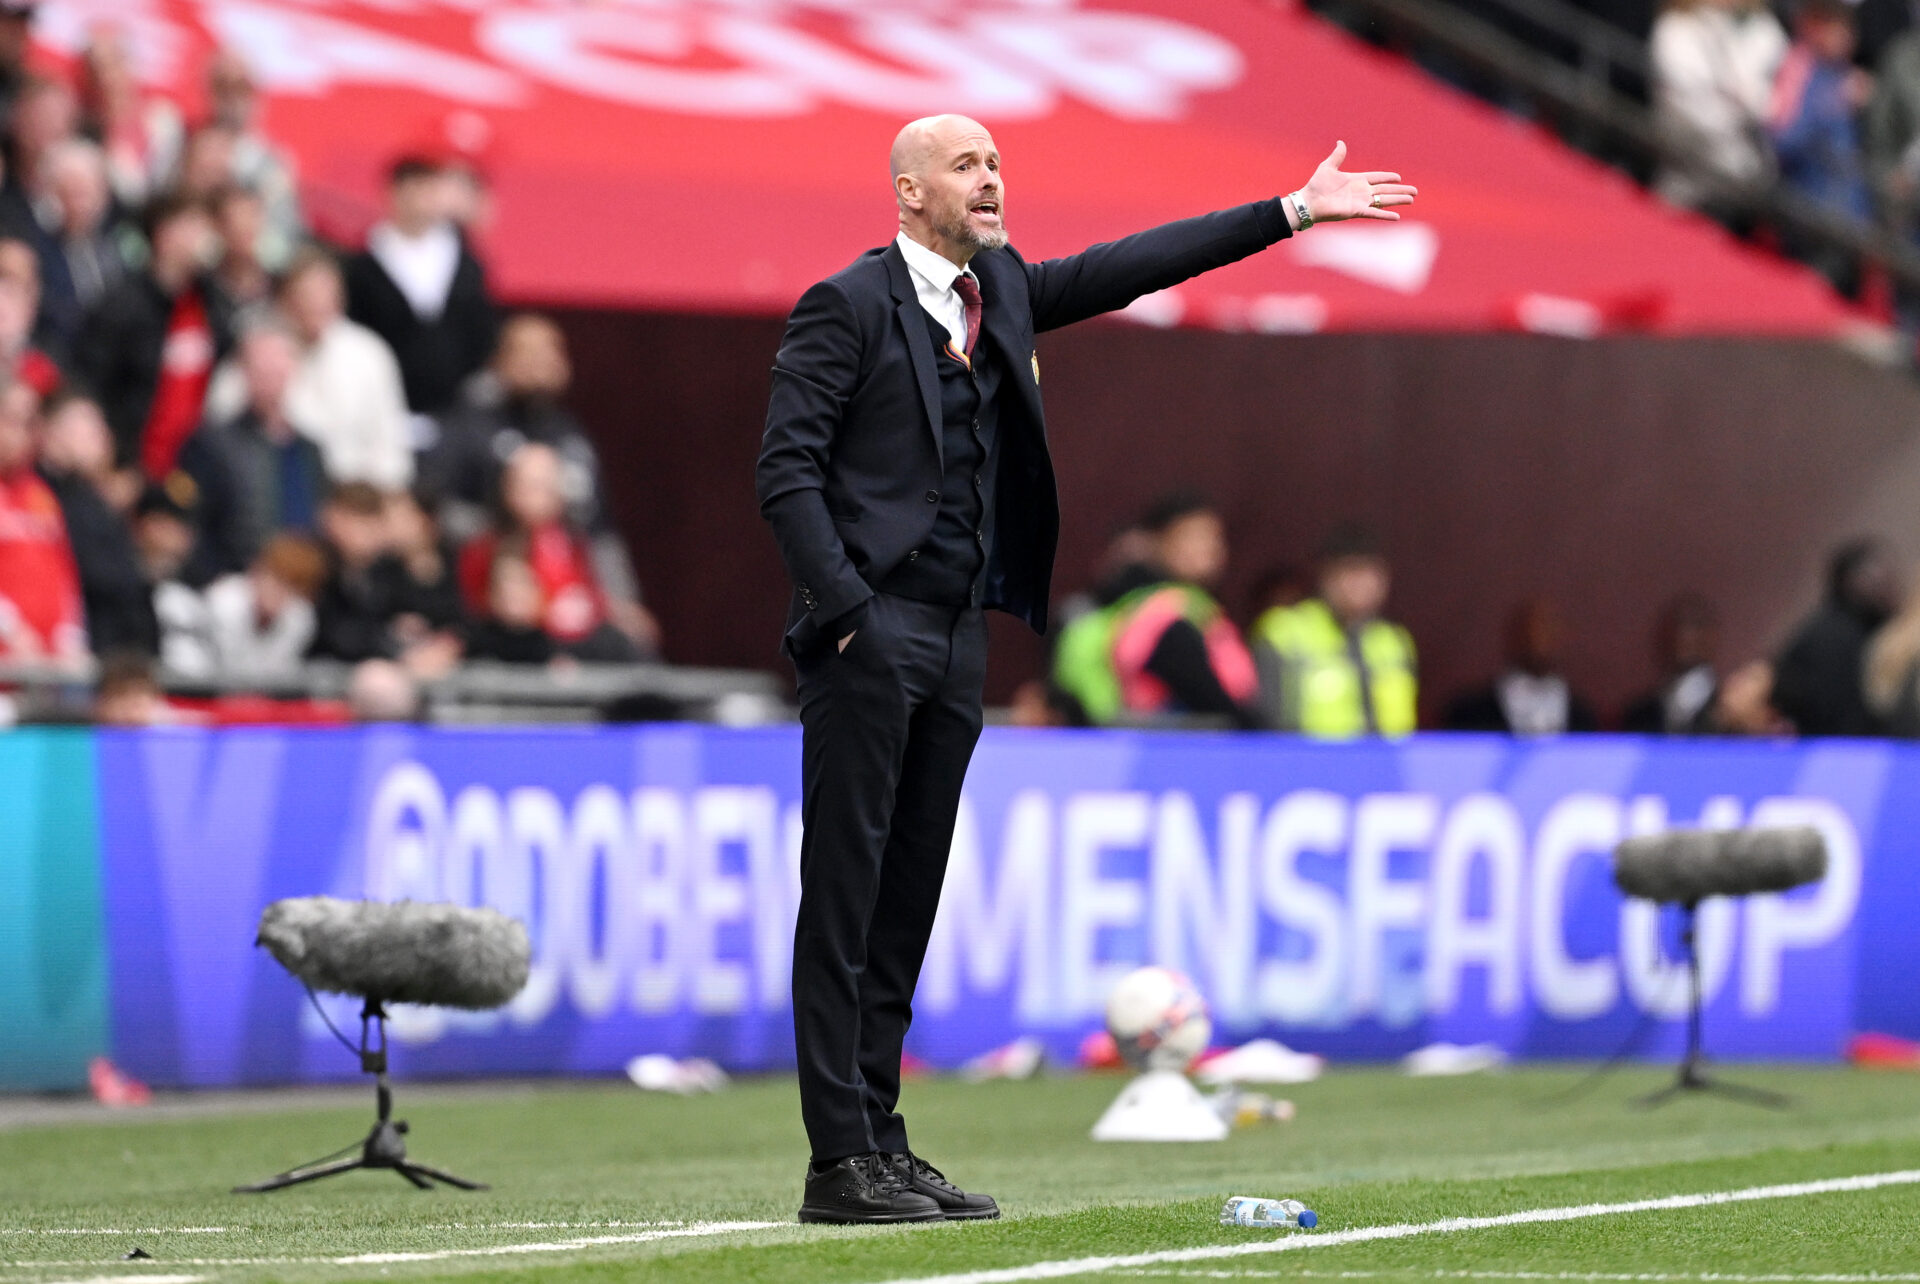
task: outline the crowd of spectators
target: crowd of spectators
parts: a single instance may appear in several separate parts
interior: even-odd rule
[[[1656,191],[1678,204],[1710,214],[1743,234],[1753,227],[1753,207],[1742,189],[1779,184],[1837,215],[1866,224],[1876,223],[1902,240],[1920,245],[1920,29],[1911,0],[1667,0],[1646,26],[1651,72],[1650,99],[1669,158],[1655,176]],[[1818,270],[1842,292],[1854,296],[1862,289],[1861,264],[1832,245],[1781,232],[1779,247]],[[1910,329],[1920,328],[1920,301],[1900,290],[1895,297],[1901,321]]]
[[[1920,581],[1903,602],[1891,554],[1877,540],[1851,540],[1832,553],[1822,600],[1771,659],[1756,658],[1728,671],[1719,667],[1720,623],[1713,602],[1698,593],[1681,593],[1661,609],[1653,630],[1654,681],[1613,719],[1604,716],[1565,671],[1568,626],[1559,605],[1544,596],[1517,600],[1503,624],[1501,666],[1483,682],[1436,698],[1421,691],[1415,638],[1389,616],[1392,570],[1377,538],[1360,524],[1343,524],[1324,540],[1312,575],[1290,566],[1273,566],[1254,580],[1243,633],[1216,595],[1227,570],[1227,530],[1218,512],[1196,494],[1174,494],[1113,534],[1091,588],[1062,602],[1047,675],[1021,685],[1009,706],[1013,723],[1032,726],[1193,725],[1286,731],[1329,740],[1404,736],[1421,727],[1539,737],[1614,729],[1652,736],[1920,736]]]
[[[31,7],[0,1],[0,665],[76,668],[99,659],[102,716],[138,721],[153,713],[154,667],[185,678],[264,679],[294,675],[312,658],[372,666],[352,679],[372,709],[406,709],[405,689],[471,659],[548,666],[657,656],[660,628],[642,604],[632,561],[607,516],[598,456],[564,403],[572,375],[563,331],[542,315],[500,316],[472,228],[487,208],[482,177],[457,157],[426,152],[398,157],[388,172],[384,213],[357,246],[325,246],[309,234],[292,161],[268,134],[248,67],[229,50],[208,59],[202,119],[142,91],[119,36],[101,30],[67,81],[30,72],[24,59]]]
[[[1884,230],[1920,249],[1920,7],[1911,0],[1565,0],[1567,5],[1646,43],[1645,66],[1603,70],[1606,86],[1647,102],[1664,158],[1647,174],[1639,157],[1604,153],[1640,173],[1669,202],[1713,216],[1743,236],[1752,234],[1816,268],[1844,294],[1861,297],[1866,283],[1860,262],[1831,242],[1762,224],[1754,192],[1783,186],[1835,215]],[[1551,11],[1566,7],[1530,5],[1513,0],[1445,0],[1477,24],[1590,74],[1610,65],[1601,45],[1588,46],[1576,13],[1555,20]],[[1418,48],[1414,56],[1428,70],[1511,111],[1534,115],[1534,101],[1508,79],[1434,49]],[[1367,37],[1379,35],[1371,8],[1344,0],[1309,0],[1311,7]],[[1910,331],[1920,331],[1920,298],[1896,289],[1893,299],[1898,320]],[[1575,126],[1567,135],[1579,147],[1599,145]]]

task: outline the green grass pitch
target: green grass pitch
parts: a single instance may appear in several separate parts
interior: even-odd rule
[[[1656,1069],[1625,1070],[1568,1101],[1581,1070],[1535,1068],[1454,1080],[1409,1080],[1384,1070],[1337,1068],[1320,1082],[1290,1089],[1299,1117],[1208,1145],[1098,1145],[1086,1133],[1122,1081],[1095,1076],[1006,1083],[911,1082],[904,1102],[919,1148],[960,1182],[995,1193],[1008,1213],[1001,1222],[883,1229],[804,1228],[793,1223],[805,1154],[791,1079],[751,1079],[718,1096],[688,1099],[646,1095],[623,1084],[398,1089],[415,1157],[494,1184],[487,1193],[416,1192],[391,1173],[361,1173],[271,1195],[231,1196],[227,1188],[330,1150],[365,1132],[372,1098],[349,1109],[291,1092],[279,1108],[227,1109],[217,1097],[163,1113],[0,1128],[0,1281],[482,1280],[723,1282],[888,1281],[999,1270],[1016,1279],[1536,1279],[1846,1283],[1874,1278],[1920,1281],[1920,1185],[1911,1184],[1407,1236],[1281,1251],[1138,1261],[1139,1254],[1322,1238],[1362,1228],[1920,1170],[1920,1076],[1827,1069],[1738,1069],[1731,1076],[1795,1095],[1784,1113],[1698,1096],[1647,1112],[1629,1103],[1664,1080]],[[1217,1226],[1218,1207],[1229,1193],[1301,1197],[1320,1212],[1320,1230],[1289,1237]],[[1030,1267],[1088,1257],[1118,1258],[1097,1269]],[[137,1245],[152,1261],[121,1261]]]

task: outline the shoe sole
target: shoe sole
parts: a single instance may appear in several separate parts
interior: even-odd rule
[[[852,1215],[837,1209],[812,1209],[803,1206],[798,1212],[798,1222],[816,1224],[861,1225],[866,1224],[891,1224],[948,1220],[948,1216],[939,1210],[915,1212],[866,1215]]]
[[[1001,1215],[1001,1211],[997,1207],[987,1210],[973,1210],[949,1212],[943,1213],[943,1219],[948,1220],[989,1220],[998,1219]]]

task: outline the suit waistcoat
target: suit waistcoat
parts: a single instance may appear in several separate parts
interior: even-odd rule
[[[996,478],[999,462],[999,395],[1003,372],[995,349],[984,341],[976,342],[971,362],[954,347],[946,327],[922,310],[935,349],[940,385],[942,486],[927,497],[939,506],[931,533],[877,588],[896,595],[954,607],[981,605],[994,536]]]

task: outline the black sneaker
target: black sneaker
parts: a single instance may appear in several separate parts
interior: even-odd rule
[[[910,1190],[930,1199],[938,1205],[944,1218],[951,1220],[997,1219],[1001,1212],[992,1196],[965,1192],[956,1187],[935,1167],[910,1152],[885,1155]]]
[[[941,1220],[948,1215],[938,1201],[909,1187],[908,1180],[879,1153],[846,1157],[822,1170],[809,1166],[803,1203],[798,1214],[799,1222],[846,1224],[893,1223]]]

